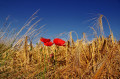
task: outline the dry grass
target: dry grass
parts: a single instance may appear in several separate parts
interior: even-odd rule
[[[97,36],[97,33],[93,27],[91,28],[94,30],[96,38],[91,41],[92,42],[87,41],[85,33],[83,33],[83,38],[79,40],[77,35],[77,39],[75,42],[72,38],[72,32],[70,32],[70,40],[66,41],[66,46],[61,46],[59,47],[54,45],[50,47],[45,46],[40,42],[34,46],[32,44],[32,40],[28,41],[28,36],[26,35],[30,35],[34,30],[32,30],[29,34],[27,33],[33,28],[34,24],[29,28],[25,35],[24,35],[19,39],[15,42],[14,46],[8,47],[5,43],[0,40],[0,75],[1,79],[74,79],[119,79],[120,77],[120,42],[114,40],[113,34],[110,28],[110,35],[108,38],[104,37],[102,21],[103,15],[100,15],[99,20],[100,34],[101,32],[100,36]],[[54,53],[54,59],[52,59],[48,56],[52,53]],[[16,34],[15,38],[16,38],[26,25]],[[30,45],[28,45],[28,42],[30,42]]]

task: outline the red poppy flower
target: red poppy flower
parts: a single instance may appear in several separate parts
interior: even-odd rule
[[[50,42],[52,40],[41,37],[40,40],[45,43],[48,42]]]
[[[47,46],[52,46],[54,44],[51,42],[47,42],[43,44]]]
[[[61,39],[57,38],[56,38],[52,41],[56,44],[54,45],[63,46],[65,42],[65,41]]]

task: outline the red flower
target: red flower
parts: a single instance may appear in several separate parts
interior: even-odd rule
[[[54,44],[51,42],[47,42],[43,44],[47,46],[52,46]]]
[[[56,38],[52,41],[56,44],[54,45],[63,46],[65,42],[65,41],[61,39],[57,38]]]
[[[40,40],[45,43],[48,42],[50,42],[52,40],[41,37]]]

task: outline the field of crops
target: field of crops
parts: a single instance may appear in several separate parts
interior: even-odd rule
[[[53,43],[50,39],[44,39],[39,37],[39,41],[40,42],[35,45],[33,45],[33,41],[29,40],[29,38],[36,35],[41,32],[35,33],[34,29],[31,32],[31,29],[41,20],[39,20],[32,25],[30,27],[26,33],[20,38],[18,38],[19,33],[32,21],[35,17],[32,16],[27,22],[21,29],[19,32],[15,33],[9,32],[9,34],[5,34],[8,32],[4,32],[2,31],[7,31],[7,28],[3,30],[2,29],[4,28],[1,28],[0,33],[0,79],[119,79],[120,77],[120,41],[116,41],[116,39],[114,38],[112,30],[110,29],[109,22],[108,25],[110,30],[110,34],[109,37],[105,37],[103,31],[102,18],[105,16],[101,15],[100,15],[98,19],[100,31],[100,35],[98,36],[96,31],[92,26],[91,28],[93,29],[95,37],[92,41],[88,41],[84,32],[83,34],[83,38],[79,39],[75,41],[73,40],[72,35],[73,32],[70,32],[69,35],[70,36],[69,40],[65,41],[62,39],[55,38],[57,39],[57,41],[54,39]]]

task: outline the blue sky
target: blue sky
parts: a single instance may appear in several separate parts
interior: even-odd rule
[[[102,14],[107,17],[108,21],[109,21],[110,25],[115,37],[118,39],[120,39],[120,31],[119,33],[120,25],[120,1],[118,0],[0,0],[0,23],[2,23],[9,14],[10,16],[10,18],[13,24],[12,28],[18,28],[20,29],[31,15],[37,10],[40,9],[40,10],[37,15],[38,17],[43,19],[40,23],[39,27],[40,26],[46,24],[48,24],[44,27],[46,31],[47,30],[48,30],[46,34],[43,35],[43,37],[54,39],[51,37],[54,36],[55,38],[55,35],[60,33],[73,31],[77,32],[77,33],[80,39],[82,37],[82,33],[84,32],[89,35],[92,34],[93,31],[88,27],[91,26],[92,26],[94,20],[89,20],[97,16],[97,14]],[[105,20],[103,18],[104,30],[106,36],[109,35],[109,29]],[[75,38],[76,40],[76,36],[72,36]],[[91,39],[91,36],[90,37]]]

